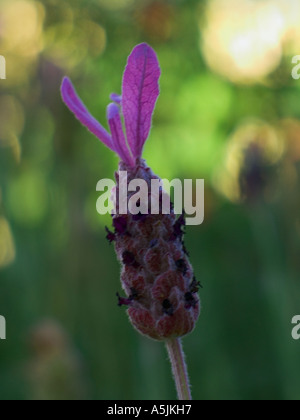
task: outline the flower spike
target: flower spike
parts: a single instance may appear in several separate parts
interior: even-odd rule
[[[183,241],[185,222],[184,213],[177,218],[172,205],[170,214],[140,214],[122,213],[120,203],[116,200],[112,221],[114,232],[106,228],[108,242],[114,242],[116,253],[121,266],[121,282],[127,297],[119,299],[119,304],[128,306],[128,314],[132,324],[139,332],[157,340],[165,341],[183,336],[192,331],[199,316],[201,305],[197,293],[198,289]],[[122,186],[120,174],[126,172],[127,191],[130,182],[139,179],[146,183],[150,192],[152,180],[159,179],[146,164],[142,157],[142,150],[151,128],[152,116],[159,93],[160,66],[154,50],[146,44],[140,44],[134,48],[128,59],[123,78],[122,95],[110,94],[111,101],[107,108],[107,118],[111,134],[106,131],[91,115],[81,101],[69,79],[65,78],[62,85],[62,96],[65,103],[80,121],[120,158],[119,170],[116,174],[116,198]],[[140,202],[140,206],[150,209],[151,194],[147,197],[148,203]],[[165,192],[160,188],[157,199],[161,204]],[[127,207],[133,192],[127,194]],[[126,136],[123,127],[121,113],[124,118]]]
[[[201,307],[198,291],[200,285],[195,278],[183,240],[185,224],[184,213],[177,218],[172,204],[168,215],[162,209],[156,214],[145,214],[128,211],[124,214],[122,205],[115,199],[115,210],[112,218],[113,232],[106,228],[107,238],[110,243],[114,243],[117,256],[121,266],[121,281],[126,298],[117,294],[119,306],[126,306],[129,319],[137,331],[153,339],[165,342],[170,357],[179,399],[183,400],[191,399],[188,377],[180,338],[193,330],[200,313]],[[65,78],[62,84],[61,91],[63,100],[79,121],[84,125],[109,148],[120,157],[119,170],[116,174],[115,198],[120,197],[119,193],[124,187],[122,180],[125,179],[126,192],[125,199],[126,209],[130,209],[129,204],[134,192],[129,187],[132,181],[141,180],[151,192],[152,180],[159,180],[142,158],[142,152],[151,128],[152,116],[159,93],[159,80],[161,72],[156,54],[151,47],[144,43],[135,47],[129,57],[123,78],[122,97],[114,93],[110,95],[111,102],[107,108],[107,118],[111,135],[94,118],[80,100],[70,80]],[[149,209],[153,197],[151,193],[139,198],[139,208]],[[154,198],[160,203],[163,203],[166,193],[161,188]],[[123,113],[126,135],[124,132],[121,115]]]

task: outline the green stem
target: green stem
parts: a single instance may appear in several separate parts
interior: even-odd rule
[[[175,382],[179,400],[192,400],[187,369],[181,340],[180,338],[174,338],[166,341],[166,345],[170,360],[173,374]]]

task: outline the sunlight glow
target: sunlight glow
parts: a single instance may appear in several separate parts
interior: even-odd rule
[[[288,42],[294,41],[295,31],[299,33],[300,10],[299,2],[293,0],[289,1],[281,0],[213,0],[207,5],[204,29],[202,35],[201,48],[208,65],[216,72],[235,82],[252,83],[261,80],[276,69],[280,63]]]
[[[45,11],[43,6],[41,3],[27,0],[17,0],[13,2],[5,0],[1,7],[1,22],[3,26],[1,51],[4,48],[4,52],[9,51],[22,56],[30,56],[35,55],[42,50],[41,36]]]

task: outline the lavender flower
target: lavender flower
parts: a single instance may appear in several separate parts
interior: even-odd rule
[[[171,208],[171,214],[144,215],[120,214],[118,201],[116,204],[116,212],[113,216],[113,232],[107,230],[109,242],[114,242],[117,255],[122,267],[121,280],[126,297],[122,298],[118,295],[120,305],[128,305],[128,315],[135,328],[141,333],[157,340],[170,340],[184,335],[192,331],[199,316],[200,306],[198,295],[198,284],[195,280],[194,275],[183,240],[185,222],[183,214],[178,219]],[[61,89],[64,102],[82,124],[86,126],[97,138],[120,157],[119,171],[128,171],[128,183],[134,179],[142,179],[146,181],[150,191],[152,179],[160,179],[155,176],[142,158],[142,152],[151,128],[152,116],[159,93],[160,68],[155,52],[146,43],[135,47],[128,59],[123,79],[122,96],[111,94],[112,103],[107,106],[107,117],[111,134],[106,131],[99,122],[94,119],[77,95],[69,79],[65,77]],[[119,172],[116,173],[117,193],[120,186]],[[124,118],[125,132],[124,134],[121,113]],[[159,200],[165,193],[161,190]],[[129,200],[133,193],[128,193]],[[149,203],[145,204],[150,208]]]

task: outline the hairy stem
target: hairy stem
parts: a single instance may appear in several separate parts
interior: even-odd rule
[[[181,338],[175,338],[166,341],[166,345],[170,360],[173,374],[175,382],[179,400],[192,400],[187,369],[186,363],[185,362],[185,358],[182,346]]]

